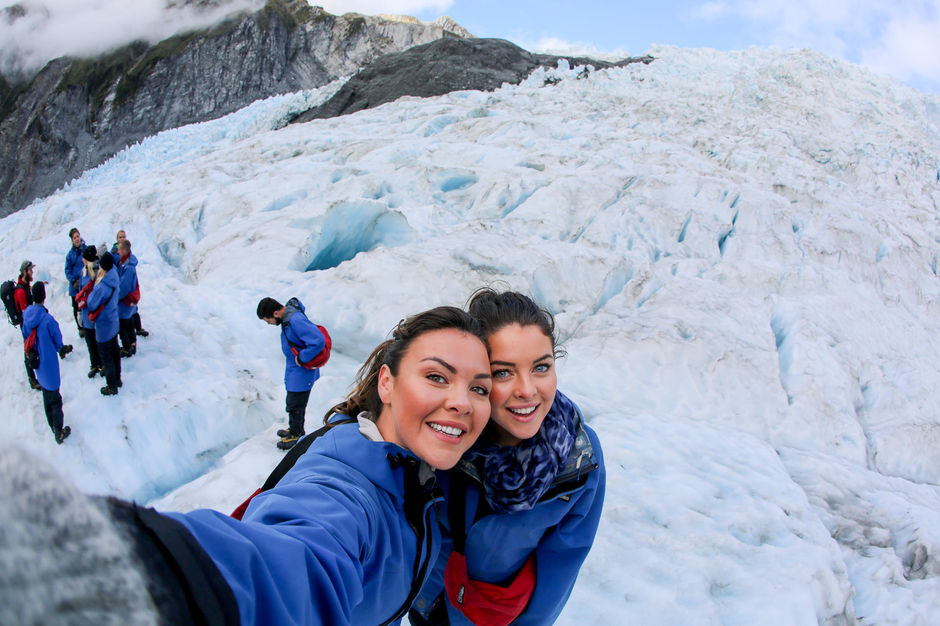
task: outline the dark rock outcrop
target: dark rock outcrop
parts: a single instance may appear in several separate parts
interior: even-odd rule
[[[339,116],[384,104],[405,96],[432,97],[459,90],[493,91],[504,83],[518,84],[539,67],[556,67],[559,60],[566,59],[571,67],[592,65],[596,70],[638,62],[650,63],[653,57],[633,57],[612,63],[581,57],[565,57],[531,53],[505,40],[467,38],[461,39],[445,38],[378,58],[355,75],[328,101],[297,116],[291,123],[297,123]]]
[[[230,19],[209,30],[174,36],[153,46],[139,41],[94,59],[56,59],[27,82],[16,84],[0,80],[0,216],[7,215],[50,193],[88,169],[99,165],[121,149],[161,130],[221,117],[264,97],[320,86],[352,73],[382,55],[447,36],[459,36],[451,23],[425,24],[421,22],[350,14],[334,16],[301,0],[268,0],[264,9]]]

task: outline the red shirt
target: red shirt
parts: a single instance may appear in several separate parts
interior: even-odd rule
[[[30,289],[30,285],[22,280],[22,278],[18,278],[18,285],[14,292],[14,298],[18,311],[21,313],[29,306],[30,302],[27,295]],[[20,285],[24,286],[21,290]]]

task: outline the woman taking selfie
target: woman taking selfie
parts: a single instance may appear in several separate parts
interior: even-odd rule
[[[551,624],[557,619],[571,592],[579,570],[593,542],[601,515],[605,484],[602,450],[595,432],[585,424],[578,407],[557,389],[555,358],[558,352],[553,317],[524,294],[483,289],[473,295],[468,306],[470,314],[481,323],[490,347],[490,370],[492,375],[491,420],[483,435],[452,471],[438,473],[447,501],[447,528],[454,552],[443,551],[435,571],[412,608],[412,626],[428,624]]]
[[[460,308],[438,307],[402,321],[359,371],[353,392],[324,418],[335,426],[318,436],[275,487],[252,498],[241,521],[211,510],[164,514],[110,498],[103,507],[106,523],[82,525],[108,546],[115,526],[129,547],[130,559],[161,623],[322,624],[395,624],[408,608],[438,556],[440,535],[435,508],[440,499],[432,471],[450,469],[481,433],[489,417],[490,364],[478,323]],[[76,614],[6,615],[18,622],[81,621],[81,610],[109,602],[129,602],[127,595],[107,592],[104,597],[80,598],[61,606],[72,607]],[[0,479],[0,497],[32,498],[21,486],[29,481],[14,477],[16,489],[9,489]],[[47,523],[37,530],[35,522],[22,532],[42,543],[43,531],[58,537],[57,528]],[[61,481],[39,480],[36,489],[62,491]],[[83,496],[74,494],[66,522],[73,522]],[[88,555],[88,551],[57,550],[63,557]],[[23,462],[8,463],[0,453],[2,467],[21,467]],[[123,607],[118,614],[136,615],[132,608]],[[15,571],[20,590],[25,575]],[[70,570],[82,569],[75,564],[62,564]],[[9,572],[0,571],[1,582]],[[28,607],[31,612],[47,607]]]

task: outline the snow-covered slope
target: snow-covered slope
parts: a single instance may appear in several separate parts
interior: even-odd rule
[[[602,437],[608,470],[608,496],[599,536],[561,621],[565,623],[755,624],[872,623],[928,624],[940,611],[940,415],[938,349],[940,226],[940,100],[811,51],[754,49],[734,53],[660,48],[653,63],[597,73],[562,67],[493,93],[462,92],[428,100],[406,99],[352,116],[280,128],[290,111],[326,98],[335,87],[264,101],[222,120],[167,132],[127,150],[57,194],[0,222],[0,260],[9,275],[28,257],[50,283],[51,308],[77,351],[63,362],[65,413],[74,435],[60,448],[51,440],[37,394],[27,389],[15,330],[2,334],[2,388],[7,407],[0,433],[48,456],[88,492],[114,492],[168,509],[210,506],[229,510],[251,493],[278,459],[272,432],[283,419],[282,361],[275,331],[254,317],[258,298],[298,296],[334,336],[334,356],[310,399],[308,425],[342,396],[360,362],[402,316],[439,303],[463,304],[473,288],[496,281],[530,293],[556,313],[568,358],[560,363],[560,383]],[[125,365],[125,385],[117,399],[100,397],[70,318],[62,268],[72,225],[97,245],[125,227],[140,261],[143,324],[153,333]]]

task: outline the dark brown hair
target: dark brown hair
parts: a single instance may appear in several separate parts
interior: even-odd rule
[[[281,309],[283,305],[282,305],[277,301],[269,297],[265,297],[259,301],[257,308],[257,315],[259,319],[264,319],[273,317],[274,312]]]
[[[557,345],[554,318],[549,311],[541,307],[532,299],[524,294],[513,291],[498,292],[489,286],[479,289],[472,294],[467,305],[468,312],[480,323],[487,338],[504,327],[513,324],[524,326],[535,325],[551,340],[554,356],[558,358],[565,355],[565,351]]]
[[[414,315],[399,322],[392,332],[392,337],[378,345],[357,373],[352,391],[345,400],[329,409],[324,417],[324,423],[328,425],[331,415],[338,414],[356,417],[361,411],[367,411],[378,417],[382,408],[382,402],[378,392],[378,377],[382,365],[387,365],[393,376],[398,375],[399,365],[408,348],[421,335],[435,330],[454,329],[476,336],[486,345],[485,337],[479,323],[466,312],[458,308],[449,306],[440,306]]]

